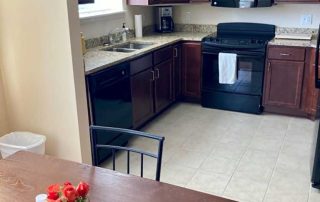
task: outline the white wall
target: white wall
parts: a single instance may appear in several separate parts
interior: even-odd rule
[[[108,33],[116,28],[122,28],[122,23],[126,23],[127,27],[132,28],[134,27],[134,15],[137,14],[142,14],[143,16],[143,24],[144,26],[153,24],[153,7],[139,6],[127,6],[126,4],[126,0],[123,0],[123,3],[125,12],[123,13],[114,14],[106,16],[102,16],[89,19],[85,19],[81,20],[81,30],[84,34],[85,38],[92,38],[107,35]]]
[[[238,9],[240,8],[218,8],[212,7],[208,4],[199,4],[197,5],[191,5],[175,6],[174,11],[174,20],[176,23],[191,24],[217,24],[221,22],[249,22],[268,23],[283,27],[301,27],[318,28],[320,21],[320,4],[284,4],[276,5],[272,7],[264,8]],[[313,14],[313,24],[310,26],[300,26],[300,14]],[[191,13],[189,18],[187,12],[191,12]]]
[[[71,160],[90,163],[90,155],[88,121],[85,92],[84,72],[80,44],[80,26],[77,9],[77,0],[61,0],[57,1],[47,0],[30,0],[26,1],[16,0],[0,0],[0,28],[1,32],[0,39],[0,66],[3,80],[7,112],[11,129],[17,131],[29,131],[45,135],[47,139],[46,150],[48,154]]]

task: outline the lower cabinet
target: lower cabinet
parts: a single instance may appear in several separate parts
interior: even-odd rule
[[[182,48],[181,44],[178,44],[173,47],[173,92],[174,100],[179,100],[181,97],[182,89],[181,70],[181,66]]]
[[[155,93],[154,91],[155,97],[155,112],[159,112],[165,108],[173,102],[173,84],[172,86],[173,78],[173,66],[172,59],[163,62],[159,64],[154,67],[155,75],[155,83],[154,81],[155,89]]]
[[[275,106],[295,109],[299,109],[301,104],[302,90],[303,79],[304,67],[304,62],[286,61],[276,61],[270,60],[267,65],[267,72],[265,76],[265,100],[264,104],[268,106]]]
[[[187,42],[182,44],[182,94],[185,99],[199,101],[201,96],[200,89],[200,85],[201,77],[200,79],[201,65],[201,43],[199,42]]]
[[[268,112],[307,117],[311,119],[315,119],[319,110],[318,104],[319,94],[318,89],[315,88],[314,77],[314,65],[312,66],[314,59],[314,52],[312,49],[300,47],[276,46],[269,46],[265,73],[263,103],[266,112]]]
[[[133,127],[138,128],[168,106],[174,101],[173,94],[173,60],[172,47],[166,47],[146,56],[144,56],[138,59],[131,61],[130,65],[131,69],[131,89],[133,112]]]
[[[132,97],[133,113],[133,124],[134,128],[142,124],[152,117],[154,114],[154,106],[153,91],[154,93],[153,86],[154,72],[151,67],[148,69],[143,71],[131,77],[131,93]]]

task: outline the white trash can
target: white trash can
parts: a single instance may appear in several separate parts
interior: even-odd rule
[[[24,150],[32,152],[39,154],[45,154],[45,145],[46,137],[42,135],[35,134],[30,132],[13,132],[0,137],[0,151],[3,159],[19,151]]]

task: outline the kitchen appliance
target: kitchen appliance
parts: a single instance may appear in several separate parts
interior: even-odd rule
[[[202,81],[201,92],[202,96],[201,101],[203,107],[213,108],[259,114],[263,111],[262,102],[263,83],[265,63],[267,42],[275,37],[275,26],[273,25],[252,23],[220,23],[217,27],[217,35],[211,35],[202,39]],[[219,83],[219,53],[232,53],[237,54],[237,81],[233,84],[223,84]]]
[[[95,0],[78,0],[78,4],[83,4],[94,3]]]
[[[156,27],[156,31],[159,32],[173,32],[174,30],[173,13],[173,8],[170,6],[165,6],[161,7],[156,7],[156,18],[155,16],[156,21],[155,25]]]
[[[101,126],[113,127],[130,129],[133,125],[131,92],[130,79],[130,67],[129,63],[123,63],[104,70],[100,72],[94,73],[87,76],[87,83],[89,99],[90,119],[90,124]],[[115,133],[115,134],[106,133],[100,130],[97,134],[97,144],[123,145],[127,143],[129,136]],[[98,151],[98,163],[101,163],[111,155],[111,151],[105,150]]]
[[[315,152],[313,153],[314,155],[312,159],[312,167],[310,168],[313,168],[312,173],[312,180],[311,178],[312,185],[315,189],[316,188],[320,189],[320,134],[319,127],[320,129],[319,125],[316,131],[314,141],[313,148]],[[320,52],[319,54],[320,38],[320,24],[319,26],[318,37],[317,41],[315,57],[315,84],[316,88],[320,88],[320,82],[318,70],[319,70]]]
[[[218,7],[222,7],[239,8],[245,8],[262,7],[269,7],[273,5],[274,1],[275,0],[212,0],[211,2],[211,6]]]

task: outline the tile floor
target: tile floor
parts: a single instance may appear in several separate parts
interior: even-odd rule
[[[165,136],[164,152],[161,176],[161,181],[180,186],[244,202],[320,202],[320,192],[310,187],[310,176],[311,144],[313,140],[317,122],[304,119],[270,114],[256,115],[247,114],[203,108],[196,104],[180,103],[172,107],[141,130]],[[135,139],[128,144],[150,151],[155,151],[156,146],[154,142]],[[145,177],[154,179],[155,160],[146,158],[144,167]],[[120,153],[117,157],[117,170],[125,173],[126,165],[126,155]],[[132,174],[139,175],[140,169],[138,156],[131,156],[131,168]],[[110,168],[110,162],[104,166]]]

